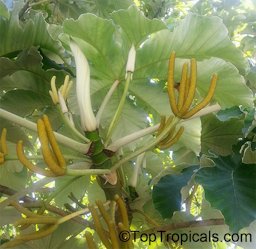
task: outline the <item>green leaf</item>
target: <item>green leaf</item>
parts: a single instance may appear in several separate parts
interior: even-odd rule
[[[52,104],[52,102],[50,96],[43,96],[35,92],[31,91],[17,89],[17,90],[10,91],[8,92],[1,98],[0,103],[0,107],[6,110],[19,115],[22,116],[30,115],[36,108],[41,109],[45,107],[47,105]]]
[[[83,230],[84,230],[84,225],[76,223],[76,222],[69,221],[60,225],[53,233],[45,238],[31,242],[28,244],[32,245],[37,248],[52,249],[60,248],[64,248],[67,242],[67,241],[72,240],[69,242],[75,242],[75,238],[72,236],[75,236]],[[73,247],[72,245],[72,248],[80,248],[78,247]]]
[[[179,55],[189,54],[194,57],[197,58],[217,57],[230,62],[236,66],[240,71],[245,72],[246,67],[248,66],[243,56],[241,51],[235,47],[231,41],[228,36],[228,31],[222,21],[219,17],[209,17],[201,16],[193,14],[190,14],[174,28],[172,39],[170,43],[173,43],[172,49]]]
[[[256,217],[255,211],[256,207],[256,185],[255,181],[256,173],[256,164],[243,164],[240,156],[234,155],[230,155],[225,157],[220,156],[211,159],[215,162],[215,167],[208,167],[202,168],[196,173],[195,180],[202,185],[205,191],[205,198],[211,203],[212,207],[219,209],[225,217],[225,221],[232,231],[235,232],[244,227],[249,225]]]
[[[102,19],[92,14],[83,14],[76,20],[69,19],[64,22],[64,32],[72,37],[78,43],[85,53],[86,57],[91,61],[92,69],[92,73],[91,71],[92,78],[99,79],[110,79],[114,80],[120,78],[120,72],[122,72],[127,59],[128,51],[130,49],[127,43],[124,39],[121,34],[117,32],[117,29],[111,20]]]
[[[244,79],[239,73],[237,69],[231,63],[227,63],[220,59],[212,58],[208,60],[203,60],[202,62],[198,62],[198,82],[197,86],[201,96],[205,96],[208,91],[210,83],[210,78],[213,73],[217,73],[218,77],[217,86],[215,91],[214,98],[221,106],[225,108],[235,106],[233,105],[238,105],[252,106],[253,102],[253,98],[251,90],[246,86]]]
[[[32,48],[24,50],[20,53],[18,55],[16,59],[14,60],[8,58],[2,57],[0,59],[0,78],[1,78],[7,75],[10,75],[20,70],[21,70],[27,71],[39,74],[38,73],[42,74],[43,70],[42,69],[42,62],[41,64],[42,59],[41,55],[39,53],[36,48],[32,47]]]
[[[8,187],[14,190],[18,190],[23,189],[26,185],[28,180],[27,173],[23,166],[17,158],[16,151],[16,143],[18,139],[18,137],[16,137],[16,139],[15,143],[7,142],[8,154],[4,163],[0,165],[0,181],[1,185]],[[7,138],[9,141],[11,130],[7,129]]]
[[[3,17],[7,19],[9,18],[9,13],[7,8],[3,2],[1,0],[0,3],[0,17]]]
[[[223,24],[220,18],[216,17],[206,17],[190,14],[176,26],[173,32],[166,30],[162,30],[150,36],[137,51],[136,69],[140,71],[137,75],[138,77],[142,75],[149,75],[150,78],[163,77],[167,72],[167,61],[172,50],[175,51],[178,58],[196,58],[198,61],[215,57],[230,62],[244,72],[247,64],[240,50],[236,48],[229,39],[226,27]]]
[[[152,82],[148,80],[138,80],[134,79],[129,89],[132,95],[136,96],[136,100],[140,106],[142,106],[147,109],[148,112],[151,113],[161,116],[164,115],[170,115],[171,111],[167,92],[163,90],[163,85],[158,83]]]
[[[183,148],[178,149],[174,151],[173,156],[173,160],[175,165],[190,164],[198,164],[198,158],[197,158],[195,153],[192,151],[188,149],[183,147]]]
[[[146,123],[146,116],[145,112],[136,106],[128,100],[125,104],[119,120],[117,125],[112,136],[112,140],[114,141],[126,135],[128,135],[134,132],[144,128],[147,126]],[[119,101],[119,100],[116,94],[115,96],[113,96],[107,107],[106,107],[104,115],[102,116],[102,120],[101,122],[103,127],[109,127],[109,125],[112,119],[118,105]],[[130,143],[129,147],[134,149],[135,143]]]
[[[250,133],[250,132],[254,133],[254,130],[256,126],[255,113],[255,109],[253,108],[251,108],[247,110],[246,115],[244,121],[243,133],[246,138]]]
[[[75,197],[79,200],[80,200],[87,194],[88,199],[90,203],[96,201],[94,200],[104,199],[104,195],[103,191],[99,186],[96,181],[91,179],[90,176],[86,176],[76,177],[65,176],[65,177],[58,178],[56,181],[56,191],[55,201],[58,205],[62,206],[66,203],[72,204],[73,203],[70,198],[67,197],[72,193],[73,193]]]
[[[151,174],[152,178],[152,179],[157,176],[159,176],[160,173],[164,171],[164,167],[167,165],[163,165],[163,162],[164,160],[166,164],[168,159],[170,160],[170,158],[164,158],[162,154],[156,153],[150,151],[145,154],[145,160],[144,158],[146,165],[146,172]]]
[[[245,143],[247,144],[244,144],[243,149],[244,149],[243,151],[242,162],[246,164],[255,164],[256,162],[256,156],[255,143],[249,142],[249,141]],[[254,149],[252,148],[253,146],[254,148]]]
[[[1,165],[0,166],[0,179],[1,185],[8,187],[15,190],[19,190],[25,187],[27,182],[27,175],[25,170],[22,170],[23,168],[19,161],[15,160],[13,161],[8,161]]]
[[[3,128],[7,128],[7,141],[14,143],[13,145],[17,143],[18,140],[23,140],[25,145],[27,146],[31,146],[31,143],[28,138],[27,135],[24,130],[23,130],[18,126],[14,124],[13,123],[6,120],[7,119],[0,118],[0,130],[1,132]],[[15,148],[14,148],[13,152],[14,154],[12,155],[15,155],[14,151],[16,151]]]
[[[196,167],[195,166],[184,169],[181,173],[182,174],[174,175],[167,175],[161,178],[159,182],[155,185],[152,192],[152,196],[155,208],[160,212],[163,218],[168,218],[172,217],[174,211],[177,211],[181,209],[182,200],[181,195],[181,188],[185,186],[191,178],[192,174],[193,174]]]
[[[227,121],[234,118],[240,119],[243,115],[243,113],[239,107],[237,106],[235,106],[224,110],[220,110],[216,115],[217,118],[221,121]]]
[[[79,200],[83,197],[90,182],[90,181],[88,176],[79,177],[63,176],[65,177],[58,178],[55,183],[56,189],[55,193],[56,193],[55,197],[55,201],[58,205],[62,206],[66,203],[72,203],[72,201],[68,196],[72,193],[73,193],[75,197]]]
[[[17,16],[14,13],[9,19],[1,18],[0,16],[0,55],[4,55],[21,50],[29,48],[33,46],[39,46],[56,54],[62,56],[63,50],[60,42],[52,39],[48,32],[46,22],[41,14],[35,14],[34,18],[30,19],[24,24],[20,23]]]
[[[55,249],[60,249],[58,248],[66,249],[70,248],[75,249],[80,249],[85,248],[85,241],[80,239],[75,238],[76,235],[80,233],[84,229],[84,225],[71,221],[69,221],[62,224],[51,234],[46,237],[37,240],[33,240],[13,248],[18,249],[29,249],[34,248]],[[36,229],[32,227],[31,231],[32,232],[36,231],[32,229]]]
[[[47,106],[53,106],[53,104],[49,94],[50,87],[50,83],[52,76],[56,75],[57,79],[55,84],[58,88],[63,82],[65,74],[63,70],[58,70],[52,69],[46,71],[42,69],[42,57],[35,47],[32,48],[24,50],[20,53],[18,55],[16,59],[0,58],[0,76],[1,80],[0,87],[2,94],[0,102],[1,107],[21,116],[31,115],[35,109],[42,110]]]
[[[201,135],[201,121],[198,117],[197,119],[192,119],[181,123],[181,127],[182,125],[184,128],[184,132],[181,137],[179,141],[173,146],[174,151],[175,150],[179,148],[184,147],[190,150],[196,154],[198,156],[201,150],[201,139],[200,141]]]
[[[56,75],[57,79],[56,84],[58,88],[62,84],[65,75],[63,70],[58,70],[52,69],[46,71],[42,69],[42,57],[39,53],[36,48],[32,47],[32,48],[24,50],[20,53],[18,55],[16,59],[0,58],[0,76],[1,80],[0,87],[0,91],[2,91],[1,102],[1,106],[11,111],[20,115],[30,115],[34,109],[44,107],[47,105],[53,105],[49,94],[51,77]],[[17,100],[19,104],[17,106]]]
[[[251,68],[250,69],[250,70],[246,76],[245,75],[247,82],[248,86],[249,86],[255,94],[256,90],[256,83],[255,85],[256,79],[256,68],[255,66]],[[254,41],[255,43],[255,40],[256,39],[252,38]]]
[[[9,225],[7,224],[12,224],[20,218],[21,218],[21,214],[14,208],[10,206],[8,207],[3,210],[1,210],[0,215],[0,226]]]
[[[223,122],[219,121],[216,117],[212,115],[207,116],[202,118],[202,135],[201,140],[202,152],[207,154],[211,151],[218,154],[223,155],[227,155],[232,152],[232,145],[236,143],[238,138],[242,136],[242,132],[243,122],[240,120],[234,119],[227,121]]]
[[[71,17],[75,19],[81,14],[86,13],[92,13],[100,17],[110,18],[110,13],[114,11],[114,10],[125,9],[129,7],[134,2],[131,0],[114,0],[116,1],[108,0],[96,0],[92,1],[88,0],[77,0],[71,3],[67,0],[62,0],[61,2],[57,2],[59,8],[63,16],[63,18],[67,18]],[[54,10],[52,14],[52,16],[56,15]]]
[[[127,10],[119,10],[112,13],[111,16],[115,23],[119,25],[123,30],[127,36],[131,44],[134,44],[136,48],[137,47],[151,34],[163,29],[166,29],[166,25],[161,21],[157,19],[155,19],[151,20],[145,17],[141,11],[139,11],[137,7],[133,5]]]

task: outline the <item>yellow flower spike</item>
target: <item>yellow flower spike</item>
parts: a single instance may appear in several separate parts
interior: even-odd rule
[[[102,202],[99,199],[96,203],[99,209],[101,214],[107,225],[109,230],[110,237],[112,244],[112,248],[119,248],[119,244],[114,222],[112,221],[110,216],[105,209]]]
[[[14,239],[8,242],[3,245],[3,248],[9,248],[14,247],[21,244],[28,242],[28,241],[40,239],[45,237],[49,235],[55,231],[58,227],[58,225],[56,224],[52,225],[46,225],[40,229],[40,230],[33,233],[26,234],[22,234],[18,236]]]
[[[85,236],[88,248],[91,249],[98,249],[98,248],[93,239],[93,237],[91,233],[87,231],[85,232]]]
[[[28,224],[56,224],[58,220],[56,217],[39,216],[38,217],[26,218],[19,219],[19,220],[14,223],[14,226],[22,226]]]
[[[193,101],[195,94],[196,87],[197,71],[197,64],[195,59],[193,57],[191,60],[191,65],[190,69],[191,73],[190,74],[190,78],[189,89],[187,97],[184,104],[181,109],[177,115],[178,116],[182,118],[184,114],[188,111]]]
[[[91,205],[88,207],[91,213],[94,223],[95,229],[101,240],[106,247],[108,249],[113,249],[109,240],[108,241],[108,236],[105,231],[102,227],[100,220],[98,216],[98,214],[95,208]]]
[[[106,223],[107,224],[111,221],[111,217],[110,216],[107,212],[102,202],[103,201],[98,200],[97,199],[96,204],[98,207],[102,216]]]
[[[27,216],[28,217],[38,217],[40,216],[32,212],[28,209],[24,207],[18,203],[14,201],[11,201],[10,204],[12,206],[19,212]]]
[[[165,126],[169,126],[172,122],[174,118],[175,117],[171,115],[171,117],[170,115],[166,122]]]
[[[172,139],[175,132],[175,127],[173,127],[164,139],[160,141],[159,145],[158,143],[159,147],[159,148],[167,143]]]
[[[0,152],[0,164],[3,164],[5,162],[4,153]]]
[[[44,176],[50,177],[54,177],[55,175],[54,173],[48,170],[42,169],[39,167],[35,165],[27,159],[24,153],[23,148],[23,141],[19,140],[16,147],[16,152],[19,160],[23,165],[31,171],[35,173],[37,173]]]
[[[178,114],[178,109],[176,103],[176,99],[174,87],[174,79],[175,61],[175,52],[172,52],[169,60],[168,75],[168,85],[167,83],[168,89],[168,93],[170,105],[173,113],[177,116]]]
[[[180,111],[184,103],[185,99],[187,96],[185,94],[187,80],[188,74],[187,76],[188,72],[188,64],[186,63],[184,63],[182,69],[182,75],[180,83],[179,91],[178,102],[178,110]]]
[[[132,249],[134,248],[133,243],[131,239],[130,239],[126,242],[121,243],[121,248],[124,249]],[[119,222],[121,223],[118,223],[119,232],[121,233],[123,231],[127,231],[127,230],[123,223]]]
[[[109,231],[110,237],[112,244],[112,248],[115,249],[119,249],[120,247],[119,239],[117,233],[115,224],[112,220],[109,224]]]
[[[65,169],[66,167],[66,162],[63,156],[62,152],[61,152],[55,137],[49,120],[47,116],[48,115],[43,115],[43,120],[47,134],[50,144],[59,164],[61,168]]]
[[[0,138],[1,142],[1,150],[4,155],[4,156],[8,154],[8,150],[6,140],[7,130],[8,129],[4,128],[2,130],[1,136],[1,140]]]
[[[187,98],[189,90],[190,84],[190,77],[188,72],[187,75],[185,87],[185,92],[184,96],[185,94],[185,100]]]
[[[177,142],[180,138],[184,131],[184,127],[180,127],[180,128],[174,137],[168,142],[164,145],[163,146],[159,146],[159,148],[163,150],[169,148],[176,143],[177,143]]]
[[[129,225],[129,221],[127,211],[126,205],[122,198],[117,195],[114,196],[116,197],[114,197],[121,215],[122,222],[124,225],[127,231],[128,229],[129,231],[130,226]]]
[[[161,134],[161,133],[164,129],[165,127],[166,117],[165,116],[161,116],[160,121],[160,125],[157,131],[157,136]]]
[[[45,125],[43,120],[39,119],[37,122],[37,127],[39,139],[40,139],[42,152],[44,159],[45,162],[51,171],[57,176],[59,176],[64,175],[66,170],[60,167],[55,160],[51,150],[49,146],[49,142],[47,134]]]
[[[214,74],[211,79],[211,81],[210,85],[209,90],[206,97],[195,107],[185,114],[184,114],[183,118],[189,118],[205,107],[209,104],[212,98],[213,98],[217,83],[217,76],[218,75]]]
[[[160,126],[157,133],[157,136],[160,135],[160,134],[166,127],[170,125],[174,118],[174,116],[169,116],[166,122],[165,121],[164,127],[161,128],[161,132],[159,132],[160,130]],[[161,127],[161,122],[160,125]]]
[[[22,240],[24,244],[24,241],[28,241],[40,239],[45,237],[49,235],[55,231],[58,227],[58,224],[49,225],[47,224],[37,231],[33,233],[27,234],[23,234],[16,237],[15,240]]]

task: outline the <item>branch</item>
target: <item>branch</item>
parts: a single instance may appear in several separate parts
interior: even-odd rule
[[[65,211],[61,209],[46,203],[39,201],[34,201],[32,202],[28,202],[23,204],[22,206],[28,208],[41,208],[42,206],[47,210],[60,216],[64,217],[71,214],[70,213],[70,212]],[[80,217],[76,217],[72,218],[72,220],[78,223],[86,226],[91,228],[92,229],[94,228],[93,224],[91,222],[84,219]]]
[[[21,200],[25,202],[23,203],[18,203],[21,205],[25,208],[40,208],[44,207],[47,210],[58,215],[63,217],[71,214],[69,213],[71,212],[67,212],[61,209],[51,205],[42,201],[38,201],[31,197],[25,196],[24,197],[19,200]],[[78,223],[89,227],[92,229],[94,227],[92,223],[80,217],[75,217],[71,219]],[[18,192],[8,187],[1,185],[0,186],[0,193],[2,193],[9,196],[17,193]]]
[[[21,191],[16,192],[8,198],[1,202],[0,203],[0,211],[10,204],[12,201],[16,201],[23,198],[25,196],[30,193],[32,193],[36,191],[47,184],[55,180],[53,179],[55,178],[46,177],[48,178],[44,178],[30,186],[29,187],[29,188],[22,189]]]
[[[18,193],[16,191],[8,187],[1,185],[0,186],[0,193],[10,196],[11,195],[15,195],[13,194]],[[28,196],[25,196],[21,198],[19,199],[25,202],[28,202],[33,201],[33,198],[32,198]]]

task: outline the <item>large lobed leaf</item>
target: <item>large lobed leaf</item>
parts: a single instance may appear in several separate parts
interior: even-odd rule
[[[213,152],[223,156],[230,154],[232,151],[232,145],[236,144],[239,137],[242,137],[242,130],[243,124],[242,120],[233,119],[226,121],[220,121],[213,115],[209,115],[202,118],[202,138],[201,136],[202,153],[209,154],[207,153]]]
[[[195,166],[184,169],[180,174],[174,175],[167,175],[161,178],[158,183],[154,186],[152,194],[152,196],[155,208],[160,212],[163,218],[168,218],[172,217],[173,213],[173,212],[178,211],[181,209],[182,200],[181,191],[182,187],[186,186],[188,182],[193,174],[196,167],[193,167]]]
[[[163,29],[166,29],[166,25],[161,21],[159,19],[155,19],[151,20],[145,17],[142,12],[139,12],[137,8],[135,6],[131,6],[128,10],[119,10],[115,12],[113,12],[111,16],[115,23],[119,25],[123,30],[127,36],[130,43],[135,45],[136,47],[140,45],[149,35]]]
[[[233,232],[237,232],[244,227],[249,225],[256,217],[255,209],[256,211],[256,164],[246,164],[242,163],[242,158],[238,155],[230,155],[225,157],[219,156],[211,159],[215,162],[215,167],[206,167],[202,168],[196,173],[195,180],[202,185],[205,191],[205,198],[211,203],[212,207],[219,209],[224,216],[226,224],[228,225]]]
[[[42,57],[38,50],[34,47],[29,48],[31,49],[25,49],[17,55],[17,58],[13,59],[2,57],[0,59],[0,90],[1,92],[0,107],[13,113],[15,113],[21,116],[29,116],[33,114],[34,110],[43,110],[47,106],[52,106],[53,104],[49,94],[51,77],[56,74],[57,78],[57,86],[60,86],[64,79],[65,74],[64,70],[57,70],[53,69],[49,70],[44,70],[43,67]]]
[[[60,42],[53,39],[50,35],[48,31],[47,23],[45,22],[44,17],[40,14],[36,14],[33,18],[28,20],[25,24],[19,22],[17,14],[13,13],[9,19],[4,18],[0,16],[0,54],[1,56],[29,48],[32,46],[38,46],[51,52],[62,56],[63,51],[64,52]]]

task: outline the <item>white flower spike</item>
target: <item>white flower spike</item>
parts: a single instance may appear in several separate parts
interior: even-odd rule
[[[75,42],[71,41],[70,46],[72,52],[75,60],[76,68],[76,89],[77,97],[80,113],[82,128],[86,131],[93,131],[97,129],[97,122],[94,114],[92,108],[90,94],[90,71],[88,61],[79,47]]]
[[[128,57],[128,58],[126,66],[126,74],[125,78],[127,78],[127,73],[129,72],[133,73],[135,68],[136,51],[136,50],[134,45],[133,44],[129,52]]]

